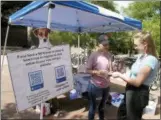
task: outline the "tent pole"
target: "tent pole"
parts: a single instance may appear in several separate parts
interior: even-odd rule
[[[47,24],[47,28],[50,29],[51,27],[51,20],[52,10],[51,5],[53,4],[49,4],[48,15]]]
[[[47,26],[48,29],[52,28],[51,27],[51,23],[52,13],[52,9],[55,8],[55,5],[51,3],[49,4],[48,13]],[[40,120],[44,119],[43,118],[43,110],[45,106],[43,105],[45,105],[43,101],[42,101],[40,109]],[[49,35],[48,38],[49,40]],[[49,41],[48,40],[48,42],[49,42]]]
[[[132,31],[131,34],[131,39],[130,37],[131,48],[130,46],[131,50],[130,49],[131,53],[130,56],[131,58],[133,54],[134,56],[133,52],[133,48],[134,40],[133,41],[132,37],[134,33]]]
[[[78,34],[78,49],[80,53],[80,34]],[[80,54],[78,54],[78,68],[80,64],[79,62]]]
[[[47,28],[50,29],[51,29],[51,25],[52,17],[52,9],[56,8],[55,7],[55,5],[50,2],[48,10],[48,15],[47,24]],[[49,34],[48,37],[48,44],[50,44],[49,38]]]
[[[8,25],[7,28],[6,34],[5,41],[3,49],[3,55],[2,60],[2,64],[1,67],[2,65],[1,71],[3,71],[4,58],[4,55],[6,51],[6,47],[8,38],[8,36],[10,25]]]

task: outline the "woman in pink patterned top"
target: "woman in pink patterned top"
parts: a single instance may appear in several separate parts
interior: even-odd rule
[[[99,110],[99,118],[100,120],[104,120],[104,108],[107,97],[109,90],[109,86],[110,82],[109,78],[109,74],[112,68],[112,56],[108,51],[109,47],[109,43],[108,38],[106,35],[100,35],[98,39],[98,50],[92,53],[89,58],[87,64],[87,72],[91,74],[92,74],[92,78],[89,84],[88,90],[89,96],[89,110],[88,119],[90,120],[94,120],[94,118],[96,107],[96,98],[98,94],[101,95],[102,99],[99,105],[98,112]]]

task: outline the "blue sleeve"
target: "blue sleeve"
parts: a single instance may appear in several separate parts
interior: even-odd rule
[[[152,56],[148,56],[146,60],[145,58],[144,64],[143,62],[144,66],[148,66],[151,67],[152,70],[154,70],[154,69],[157,65],[158,64],[158,60],[154,57]]]

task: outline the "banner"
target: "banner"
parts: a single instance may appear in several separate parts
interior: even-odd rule
[[[73,77],[72,70],[70,53],[70,49],[69,45],[63,45],[59,46],[56,46],[49,49],[48,48],[44,48],[17,52],[7,54],[10,73],[12,81],[12,85],[14,90],[15,97],[17,105],[18,111],[21,111],[41,103],[57,96],[65,93],[73,89]]]

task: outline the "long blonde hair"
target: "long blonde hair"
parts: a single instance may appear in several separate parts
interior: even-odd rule
[[[141,32],[136,33],[133,38],[133,40],[138,40],[142,43],[146,42],[147,44],[147,52],[146,50],[147,53],[152,55],[156,57],[157,57],[156,48],[153,40],[150,32],[143,31],[139,31]]]

